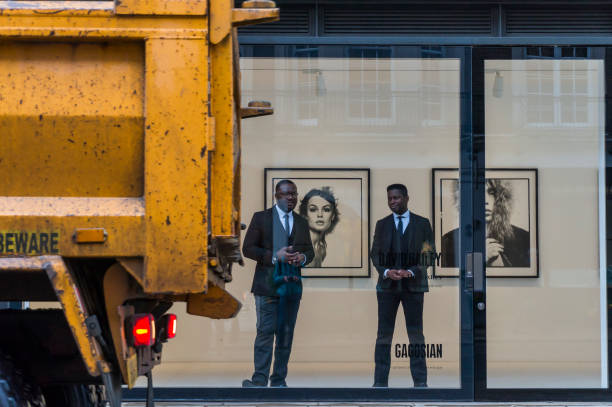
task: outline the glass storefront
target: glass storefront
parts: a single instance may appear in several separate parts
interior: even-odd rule
[[[346,58],[308,56],[299,58],[241,58],[243,99],[260,99],[270,101],[275,109],[274,115],[243,122],[242,173],[243,223],[249,224],[254,212],[272,207],[274,182],[286,178],[295,181],[299,196],[296,212],[307,218],[315,252],[315,261],[302,269],[303,293],[296,324],[287,383],[295,387],[371,387],[374,382],[374,353],[377,334],[377,308],[376,287],[379,274],[369,259],[375,223],[391,213],[387,205],[387,184],[402,183],[408,187],[410,212],[430,218],[432,198],[430,177],[432,166],[459,166],[460,62],[458,58],[435,58],[392,57],[389,47],[350,47]],[[194,385],[225,387],[238,386],[253,373],[253,345],[256,335],[256,304],[251,289],[256,262],[247,258],[245,267],[235,269],[230,291],[245,304],[237,319],[226,321],[193,319],[193,325],[182,329],[202,333],[186,340],[185,346],[168,347],[166,358],[172,361],[185,362],[194,370]],[[388,385],[394,387],[412,387],[410,355],[423,352],[427,367],[427,382],[430,387],[460,387],[459,333],[460,325],[458,279],[436,279],[431,267],[426,278],[429,289],[425,294],[422,315],[425,342],[419,345],[409,343],[403,310],[398,312],[391,349],[392,364]],[[320,195],[332,201],[334,222],[317,224],[316,205],[328,203]],[[193,350],[197,347],[201,349],[194,359]]]
[[[486,276],[515,278],[487,278],[487,366],[488,386],[494,388],[588,388],[607,387],[605,268],[605,203],[604,199],[605,165],[603,158],[605,126],[604,60],[516,59],[485,60],[485,107],[486,167],[505,170],[487,172],[485,216],[487,224]]]
[[[405,399],[418,392],[462,391],[465,398],[473,398],[473,384],[485,376],[484,389],[608,389],[606,244],[606,75],[605,48],[553,47],[552,54],[537,47],[498,48],[474,53],[471,47],[419,46],[244,46],[241,48],[242,102],[266,99],[274,108],[274,115],[242,121],[242,224],[257,229],[259,212],[268,210],[270,227],[308,235],[313,245],[301,268],[301,293],[285,383],[292,388],[319,389],[362,388],[377,392],[372,386],[405,389]],[[228,290],[244,304],[236,319],[214,320],[192,317],[176,306],[181,334],[164,349],[164,362],[156,371],[156,385],[163,387],[223,388],[230,394],[254,376],[257,333],[263,329],[262,313],[271,306],[251,293],[254,277],[264,266],[280,275],[276,247],[259,247],[252,238],[244,267],[235,266]],[[400,188],[393,183],[407,187],[407,234],[397,234],[398,222],[391,198]],[[282,189],[287,178],[297,190],[293,223],[282,224],[279,200],[295,199],[292,191]],[[391,355],[388,383],[380,373],[386,351]],[[395,253],[406,253],[405,261],[387,258]],[[395,280],[394,269],[409,271]],[[274,280],[275,289],[289,280]],[[427,389],[408,390],[426,383]]]

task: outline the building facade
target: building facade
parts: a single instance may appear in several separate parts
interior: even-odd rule
[[[297,211],[308,220],[317,260],[302,269],[303,292],[294,335],[286,389],[242,389],[241,382],[253,373],[253,345],[256,333],[256,304],[250,289],[256,262],[245,258],[245,266],[235,268],[229,290],[245,304],[237,318],[220,322],[179,315],[181,335],[167,348],[156,381],[158,398],[293,400],[610,400],[609,315],[612,253],[609,254],[612,145],[608,139],[608,125],[612,112],[612,5],[605,1],[402,1],[279,0],[281,21],[240,30],[243,105],[250,100],[270,101],[275,115],[242,121],[242,222],[248,225],[254,213],[274,206],[274,188],[280,179],[293,179],[299,192]],[[387,185],[401,183],[408,188],[410,213],[422,216],[431,223],[434,257],[426,271],[428,290],[423,296],[422,327],[424,342],[410,343],[402,310],[398,312],[391,347],[391,365],[388,388],[373,388],[378,319],[377,284],[379,275],[370,255],[377,220],[388,216]],[[428,388],[413,388],[410,359],[426,359]],[[312,190],[324,191],[328,200],[310,201],[307,197]]]

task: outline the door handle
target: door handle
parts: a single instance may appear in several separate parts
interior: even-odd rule
[[[478,293],[484,293],[484,277],[483,258],[483,254],[480,252],[473,252],[474,283],[474,291]]]
[[[470,291],[473,289],[474,285],[474,277],[473,256],[473,252],[472,254],[471,252],[466,254],[466,264],[465,285],[465,289],[466,291]]]
[[[480,293],[484,292],[483,263],[483,256],[481,252],[471,252],[466,254],[466,264],[465,287],[466,290],[473,290]]]

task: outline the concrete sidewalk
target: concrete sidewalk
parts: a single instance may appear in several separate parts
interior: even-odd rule
[[[155,402],[156,407],[462,407],[466,406],[475,407],[591,407],[612,406],[612,402],[605,402],[594,403],[584,402],[545,402],[523,403],[480,403],[458,402],[441,403],[437,402],[426,402],[382,403],[378,402],[374,403],[356,403],[344,402],[340,403],[318,402],[297,402],[277,403],[265,402],[259,403],[255,402],[251,403],[209,402]],[[146,404],[143,402],[131,402],[127,403],[123,403],[123,407],[142,407]]]

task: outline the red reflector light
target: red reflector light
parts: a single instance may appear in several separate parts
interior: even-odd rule
[[[167,338],[170,339],[174,338],[176,336],[177,322],[177,318],[175,314],[168,314],[167,325]]]
[[[133,340],[133,346],[150,346],[154,343],[155,337],[155,323],[153,315],[149,314],[137,314],[133,316],[132,334]]]

